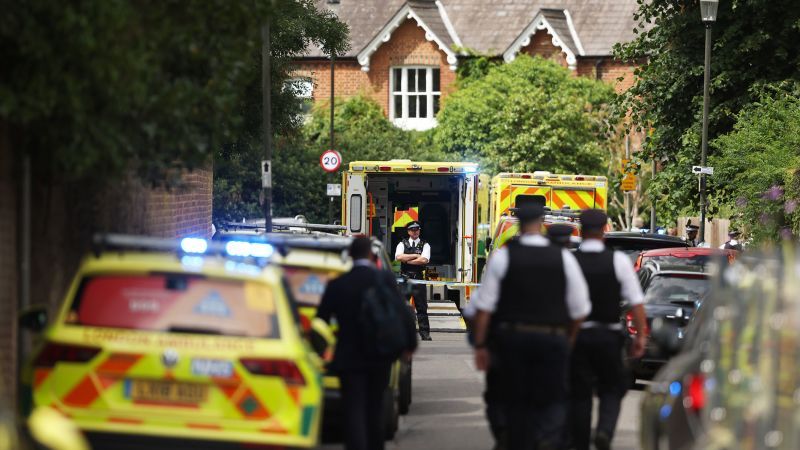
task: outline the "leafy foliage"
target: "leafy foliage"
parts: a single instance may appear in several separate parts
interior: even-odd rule
[[[713,179],[719,201],[737,211],[735,223],[748,231],[755,242],[774,241],[786,236],[787,230],[797,236],[800,230],[800,83],[780,85],[763,95],[759,101],[748,107],[740,114],[732,132],[718,138],[713,144],[720,154],[712,160],[718,171]]]
[[[698,211],[697,179],[690,172],[691,166],[700,164],[702,116],[705,30],[700,20],[699,3],[695,0],[652,0],[639,2],[637,40],[615,47],[615,55],[623,60],[644,62],[636,71],[636,84],[616,101],[616,111],[620,117],[628,116],[628,129],[652,131],[645,143],[645,151],[664,161],[663,167],[649,189],[649,195],[667,200],[658,204],[671,220],[685,211]],[[712,30],[711,84],[709,122],[709,138],[713,139],[732,130],[739,111],[758,99],[764,85],[796,77],[800,61],[800,53],[796,44],[800,39],[800,10],[794,0],[734,0],[720,2],[717,21]],[[719,150],[710,147],[711,154]]]
[[[341,183],[341,173],[327,174],[319,167],[319,156],[330,147],[330,104],[322,101],[314,109],[310,118],[300,133],[281,137],[277,140],[273,168],[273,215],[288,217],[303,213],[310,221],[326,222],[340,218],[341,205],[338,197],[332,202],[326,195],[326,183]],[[441,160],[447,157],[433,146],[430,132],[405,131],[396,127],[386,118],[380,105],[367,97],[355,96],[346,100],[336,99],[334,117],[335,147],[343,156],[343,166],[354,160],[384,160],[398,158],[425,160]],[[260,188],[260,176],[257,165],[249,164],[255,168],[249,171],[238,159],[231,171],[218,179],[220,183],[236,194],[230,196],[231,202],[215,202],[215,219],[237,220],[261,215],[258,203]]]
[[[189,168],[208,165],[216,150],[231,142],[237,144],[225,150],[223,157],[252,144],[261,131],[252,123],[260,114],[260,95],[256,95],[260,80],[261,25],[268,19],[272,25],[274,124],[281,129],[292,126],[297,106],[292,94],[281,90],[288,71],[289,57],[313,43],[338,53],[346,43],[347,28],[331,13],[317,10],[312,0],[258,0],[253,2],[152,0],[84,0],[77,2],[32,1],[3,3],[0,24],[0,52],[3,56],[4,71],[0,71],[0,117],[10,124],[15,147],[41,161],[50,161],[52,173],[65,180],[86,177],[111,179],[132,168],[150,182],[163,183],[170,168]]]
[[[604,105],[612,100],[613,88],[601,82],[581,77],[573,77],[568,70],[551,61],[520,55],[513,63],[490,66],[484,77],[471,80],[449,97],[438,117],[439,122],[433,141],[443,150],[466,160],[479,160],[483,167],[493,172],[546,170],[570,173],[606,173],[603,165],[607,144],[605,134],[607,114]]]

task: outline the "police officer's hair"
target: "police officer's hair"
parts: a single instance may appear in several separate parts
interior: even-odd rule
[[[349,251],[349,255],[354,259],[366,259],[370,258],[372,245],[370,238],[363,236],[358,236],[360,237],[355,237],[350,246]]]

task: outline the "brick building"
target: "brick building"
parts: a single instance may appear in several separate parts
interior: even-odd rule
[[[30,175],[30,222],[24,227],[23,210],[25,184],[19,152],[13,150],[10,126],[0,118],[0,351],[0,399],[4,393],[14,396],[17,362],[17,344],[29,340],[30,334],[18,330],[16,319],[22,302],[32,305],[48,306],[51,312],[55,311],[78,264],[88,248],[92,234],[96,232],[132,233],[166,237],[192,236],[210,236],[211,230],[213,173],[210,168],[181,174],[181,184],[171,189],[153,189],[130,175],[109,183],[75,182],[53,182],[37,161],[32,161]],[[23,278],[23,261],[28,261],[30,280],[27,284]],[[27,298],[20,298],[23,291],[28,293]]]
[[[420,130],[434,127],[440,104],[453,89],[459,63],[468,57],[466,49],[510,62],[520,54],[537,55],[554,60],[579,76],[594,77],[614,84],[618,91],[626,89],[633,83],[633,64],[613,59],[611,54],[614,43],[631,41],[634,37],[636,0],[510,0],[496,1],[474,0],[317,0],[321,7],[330,9],[350,27],[351,48],[346,55],[336,55],[334,95],[342,97],[363,94],[372,98],[382,106],[386,115],[399,127]],[[315,100],[327,100],[330,96],[330,60],[317,48],[310,48],[305,55],[295,60],[297,81],[306,85],[305,92]]]

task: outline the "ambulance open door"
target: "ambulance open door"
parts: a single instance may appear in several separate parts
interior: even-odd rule
[[[348,234],[362,234],[369,235],[366,218],[368,205],[365,179],[363,174],[347,174],[346,207],[345,218]]]

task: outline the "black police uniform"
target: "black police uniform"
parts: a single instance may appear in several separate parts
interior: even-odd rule
[[[567,394],[568,337],[567,328],[571,321],[566,302],[566,278],[562,258],[562,249],[551,245],[539,247],[522,245],[517,239],[508,244],[509,260],[508,269],[502,281],[497,307],[491,318],[489,344],[494,370],[490,375],[497,379],[486,381],[499,384],[507,429],[508,449],[528,448],[537,441],[540,448],[555,448],[563,424]]]
[[[430,326],[427,311],[428,307],[427,302],[427,287],[424,285],[413,285],[412,293],[417,314],[417,318],[420,336],[424,339],[430,339]],[[421,265],[414,265],[405,263],[401,263],[401,273],[411,279],[420,280],[424,279],[425,266]],[[421,255],[426,244],[425,240],[418,239],[417,245],[411,245],[410,238],[405,238],[402,242],[404,249],[404,254],[414,254]]]
[[[580,248],[575,254],[588,285],[592,309],[578,334],[571,356],[570,375],[570,428],[571,448],[578,450],[588,450],[590,445],[593,391],[596,389],[599,402],[596,440],[600,439],[609,444],[613,436],[621,406],[621,402],[627,390],[629,382],[623,360],[624,336],[621,329],[621,318],[622,284],[617,277],[615,266],[615,252],[608,248],[592,252]],[[604,212],[588,210],[582,214],[583,226],[601,229],[608,219]],[[588,245],[588,240],[582,246]]]
[[[621,313],[621,285],[616,276],[614,265],[614,251],[607,249],[598,253],[583,252],[579,249],[575,255],[582,269],[588,285],[593,308],[585,323],[594,325],[580,330],[571,357],[571,404],[572,440],[575,450],[589,450],[591,426],[593,388],[596,387],[599,403],[598,431],[602,430],[610,440],[613,436],[620,410],[621,400],[626,393],[629,382],[622,357],[624,345],[624,336],[619,328]]]

